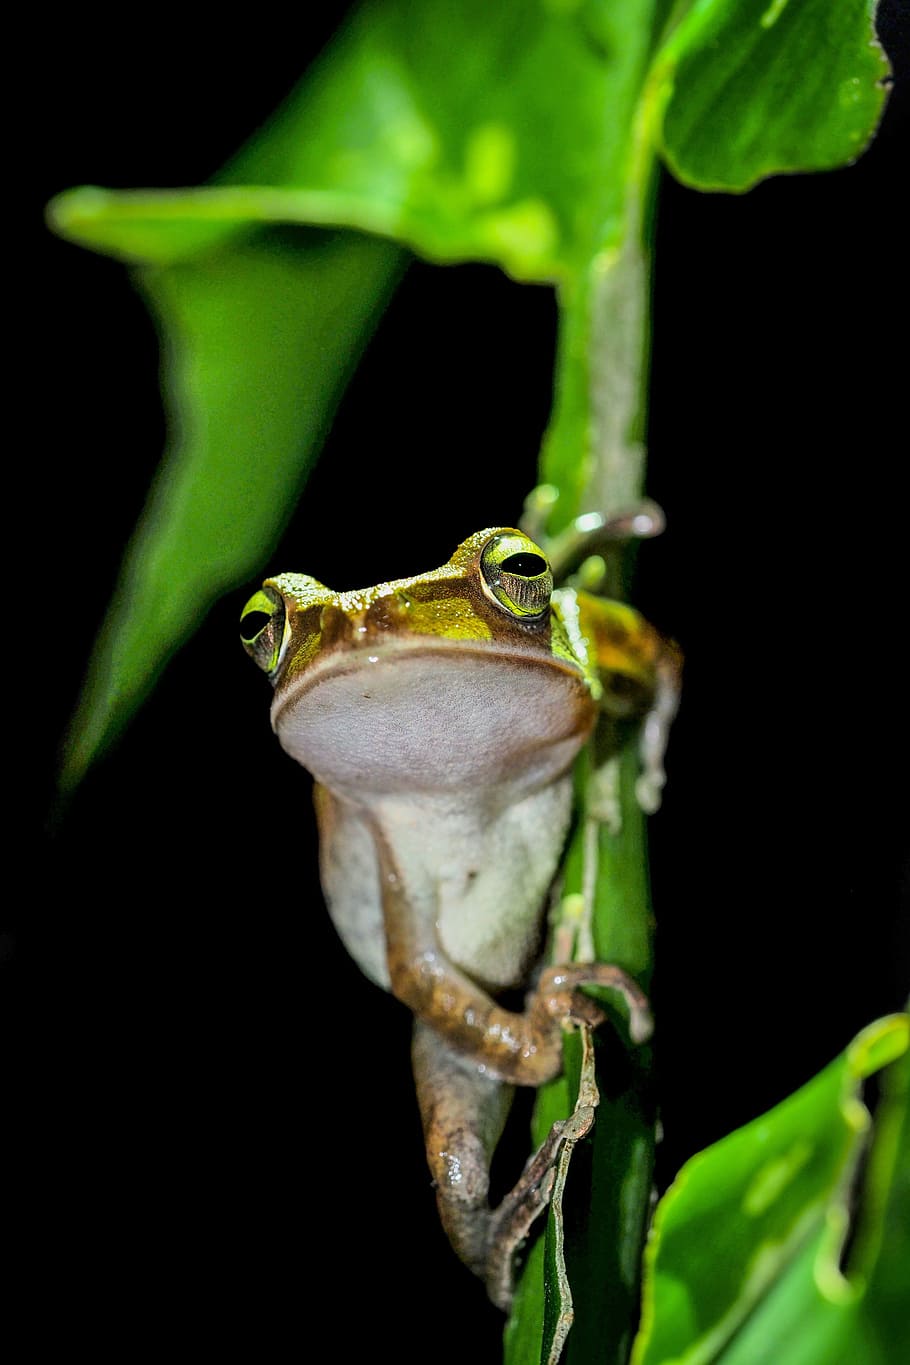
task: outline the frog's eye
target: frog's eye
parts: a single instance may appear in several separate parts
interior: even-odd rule
[[[241,641],[246,651],[263,670],[270,674],[276,670],[282,659],[290,631],[284,602],[280,594],[273,588],[266,586],[256,593],[246,604],[241,615]]]
[[[480,562],[484,592],[499,606],[512,615],[526,621],[542,618],[548,610],[553,587],[553,579],[549,564],[542,551],[528,538],[517,532],[499,534],[492,538],[483,549]]]

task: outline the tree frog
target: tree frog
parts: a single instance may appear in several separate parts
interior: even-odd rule
[[[409,1007],[415,1017],[413,1062],[428,1159],[444,1228],[456,1251],[505,1307],[509,1291],[501,1267],[545,1199],[548,1153],[542,1152],[498,1209],[488,1205],[488,1171],[515,1086],[539,1086],[561,1070],[563,1024],[571,1019],[599,1023],[604,1014],[579,988],[587,984],[615,986],[628,1000],[632,1040],[643,1040],[650,1028],[647,1001],[634,981],[614,965],[592,962],[549,967],[536,973],[545,909],[571,819],[571,766],[603,708],[615,715],[644,715],[642,799],[649,804],[661,784],[664,735],[675,701],[677,661],[674,649],[629,606],[568,588],[556,590],[547,556],[524,532],[511,528],[490,528],[469,536],[441,568],[361,590],[334,592],[310,576],[288,573],[269,578],[247,604],[241,618],[242,645],[273,682],[272,726],[285,750],[313,774],[320,841],[320,874],[329,910],[342,940],[366,975]],[[523,1012],[506,1008],[497,998],[513,987],[528,988]]]

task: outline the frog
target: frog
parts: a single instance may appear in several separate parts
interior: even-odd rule
[[[331,918],[347,950],[367,977],[401,1001],[414,1015],[412,1061],[427,1157],[442,1226],[459,1258],[486,1283],[491,1299],[506,1311],[511,1299],[516,1252],[547,1202],[561,1131],[558,1123],[508,1195],[494,1208],[489,1201],[489,1169],[517,1086],[539,1087],[561,1073],[565,1029],[603,1024],[605,1012],[585,987],[611,987],[626,1001],[632,1045],[650,1036],[650,1003],[638,983],[618,965],[598,962],[541,963],[544,924],[572,817],[572,765],[602,716],[641,718],[640,804],[654,810],[664,781],[663,753],[679,685],[679,652],[630,605],[570,586],[557,587],[546,551],[522,529],[492,526],[469,535],[441,568],[357,590],[334,591],[309,575],[285,572],[266,579],[241,612],[241,644],[272,683],[271,725],[283,749],[313,775],[321,884]],[[524,992],[524,1009],[511,1008],[516,990]]]

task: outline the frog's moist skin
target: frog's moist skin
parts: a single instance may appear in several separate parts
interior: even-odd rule
[[[566,836],[571,804],[570,765],[595,724],[599,709],[657,711],[656,699],[672,691],[673,652],[631,608],[565,590],[556,593],[543,551],[518,530],[494,527],[474,534],[441,569],[362,590],[336,593],[304,574],[271,577],[245,607],[242,624],[244,646],[273,682],[272,724],[282,746],[315,777],[321,874],[330,913],[346,946],[366,974],[405,1003],[416,1015],[414,1062],[428,1155],[444,1226],[461,1258],[490,1282],[502,1283],[487,1192],[489,1163],[507,1113],[511,1084],[540,1085],[560,1071],[562,1021],[570,1016],[600,1021],[599,1009],[576,989],[583,984],[616,985],[630,1001],[633,1037],[648,1030],[647,1004],[636,985],[618,967],[596,963],[546,969],[519,1014],[495,1003],[500,990],[527,985],[540,947],[542,916]],[[659,752],[649,763],[659,781]]]

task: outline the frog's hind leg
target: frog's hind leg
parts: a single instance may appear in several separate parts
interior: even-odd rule
[[[483,1071],[473,1062],[453,1051],[434,1030],[417,1021],[415,1027],[412,1057],[428,1162],[433,1179],[441,1223],[456,1253],[469,1268],[486,1281],[492,1300],[507,1311],[512,1293],[511,1265],[514,1254],[549,1198],[554,1156],[562,1125],[556,1125],[550,1138],[528,1164],[516,1187],[495,1210],[489,1207],[489,1168],[511,1106],[514,1088]]]
[[[433,1180],[441,1223],[457,1255],[475,1274],[484,1277],[492,1214],[488,1202],[490,1164],[510,1109],[514,1088],[480,1070],[479,1066],[456,1053],[431,1029],[417,1020],[415,1024],[412,1057],[418,1101],[422,1120],[427,1158]]]

